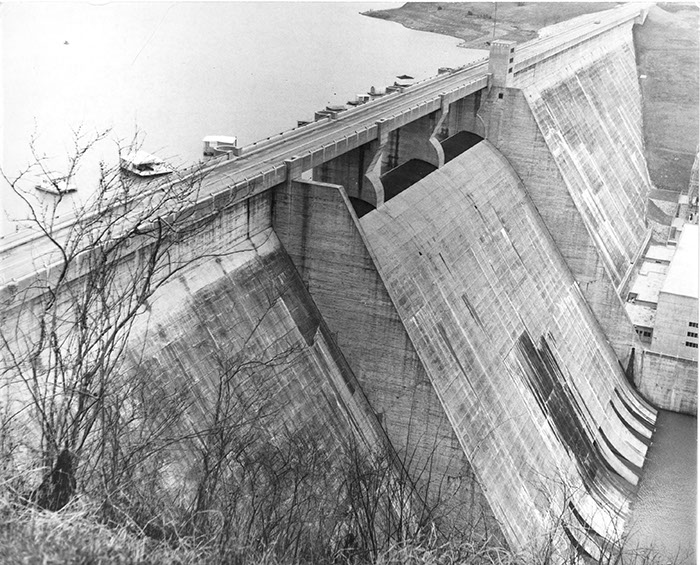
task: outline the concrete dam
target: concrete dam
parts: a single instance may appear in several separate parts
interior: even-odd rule
[[[644,23],[645,9],[629,5],[562,23],[523,46],[495,40],[488,59],[442,75],[227,154],[207,164],[198,202],[191,207],[189,221],[203,225],[178,241],[173,253],[192,259],[149,297],[146,311],[135,320],[124,348],[124,371],[146,371],[162,390],[180,390],[192,399],[192,414],[209,412],[221,377],[221,359],[245,359],[247,369],[237,373],[240,391],[252,406],[261,397],[274,408],[265,431],[273,442],[278,429],[317,426],[327,431],[329,450],[354,438],[370,452],[385,449],[412,457],[405,470],[432,468],[410,477],[426,500],[439,490],[450,499],[449,518],[455,526],[478,523],[483,531],[494,532],[515,549],[528,548],[553,530],[561,544],[596,559],[622,532],[653,434],[656,412],[674,386],[682,386],[686,404],[697,406],[697,384],[658,382],[644,372],[644,348],[623,306],[628,282],[652,235],[645,208],[651,185],[643,151],[641,103],[631,28]],[[33,315],[47,301],[41,281],[55,278],[59,260],[31,236],[0,249],[6,269],[1,292],[5,346],[9,350],[41,332]],[[144,242],[123,259],[125,271],[140,258],[138,247]],[[79,269],[67,275],[78,289],[85,274]]]

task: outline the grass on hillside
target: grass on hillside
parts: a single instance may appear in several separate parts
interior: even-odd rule
[[[463,40],[466,47],[485,48],[494,37],[522,42],[534,38],[538,29],[585,14],[612,8],[616,3],[599,2],[595,3],[571,3],[551,2],[535,3],[529,2],[487,3],[483,2],[433,3],[410,2],[397,9],[371,11],[364,13],[369,16],[397,22],[409,28],[453,36]]]

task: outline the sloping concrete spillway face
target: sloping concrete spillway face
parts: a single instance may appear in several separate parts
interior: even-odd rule
[[[451,530],[477,537],[487,537],[498,543],[503,539],[481,488],[459,443],[361,236],[358,223],[352,216],[341,187],[315,182],[294,182],[291,186],[278,190],[274,200],[274,228],[339,346],[401,461],[401,465],[410,476],[422,500],[426,501],[433,517],[438,519],[440,532],[448,535]]]
[[[552,528],[557,517],[564,516],[567,530],[559,535],[576,540],[574,545],[595,556],[597,548],[591,531],[611,539],[620,533],[644,457],[649,431],[615,357],[514,171],[490,143],[485,140],[359,220],[363,235],[384,282],[462,446],[511,545],[523,549]]]
[[[579,46],[566,59],[568,65],[562,66],[559,56],[545,61],[518,75],[516,87],[523,89],[533,115],[572,197],[597,245],[613,284],[619,285],[634,262],[646,237],[645,206],[651,184],[645,158],[642,122],[642,102],[630,22],[628,26],[621,26]]]
[[[262,194],[257,206],[245,202],[232,211],[218,236],[199,239],[200,253],[211,253],[210,257],[194,263],[162,288],[151,303],[148,315],[140,319],[132,334],[128,355],[132,366],[146,372],[154,390],[162,390],[162,400],[178,393],[187,409],[182,424],[187,435],[210,424],[223,385],[234,400],[232,415],[242,421],[253,421],[258,433],[273,445],[286,434],[302,431],[332,459],[338,445],[348,445],[354,436],[361,445],[377,446],[379,428],[357,387],[352,374],[335,344],[293,265],[270,226],[269,198]],[[178,469],[179,482],[197,467],[196,451],[182,444],[171,465]]]

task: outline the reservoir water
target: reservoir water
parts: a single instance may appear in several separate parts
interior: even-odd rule
[[[436,75],[440,66],[460,66],[486,55],[485,51],[460,48],[456,38],[409,30],[397,24],[360,15],[364,11],[399,5],[370,3],[230,2],[182,2],[38,3],[7,3],[2,6],[3,129],[2,166],[12,176],[32,160],[28,142],[36,132],[40,151],[47,154],[55,169],[61,170],[72,145],[72,130],[80,127],[85,134],[111,127],[113,137],[130,141],[138,129],[143,149],[168,159],[174,165],[187,165],[201,159],[202,137],[212,134],[236,135],[241,146],[294,127],[299,119],[313,119],[314,111],[331,104],[342,104],[373,87],[382,88],[393,83],[399,74],[421,79]],[[16,229],[6,218],[16,210],[16,202],[4,186],[2,234]],[[105,154],[114,154],[114,146],[104,147]]]
[[[636,499],[632,507],[632,514],[626,528],[629,538],[628,547],[652,548],[658,551],[661,565],[670,564],[696,564],[697,446],[697,418],[664,411],[660,411],[653,443],[649,450]]]

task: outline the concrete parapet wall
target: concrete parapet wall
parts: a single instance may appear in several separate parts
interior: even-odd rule
[[[514,70],[515,75],[527,71],[546,60],[551,59],[580,45],[605,37],[609,31],[615,31],[621,27],[630,27],[634,24],[643,24],[646,17],[648,8],[642,5],[631,4],[623,5],[607,11],[584,15],[545,29],[557,28],[558,33],[538,38],[520,46]]]
[[[697,416],[698,380],[698,366],[697,361],[666,355],[652,351],[645,351],[643,359],[643,377],[639,385],[641,393],[646,397],[651,399],[659,408]]]
[[[378,270],[464,451],[473,466],[505,534],[514,547],[523,547],[552,527],[551,516],[566,513],[569,500],[585,520],[600,534],[620,533],[629,505],[628,493],[635,483],[647,448],[629,429],[650,436],[646,422],[656,416],[631,390],[615,356],[560,254],[511,166],[488,142],[482,142],[360,220],[361,230]]]

